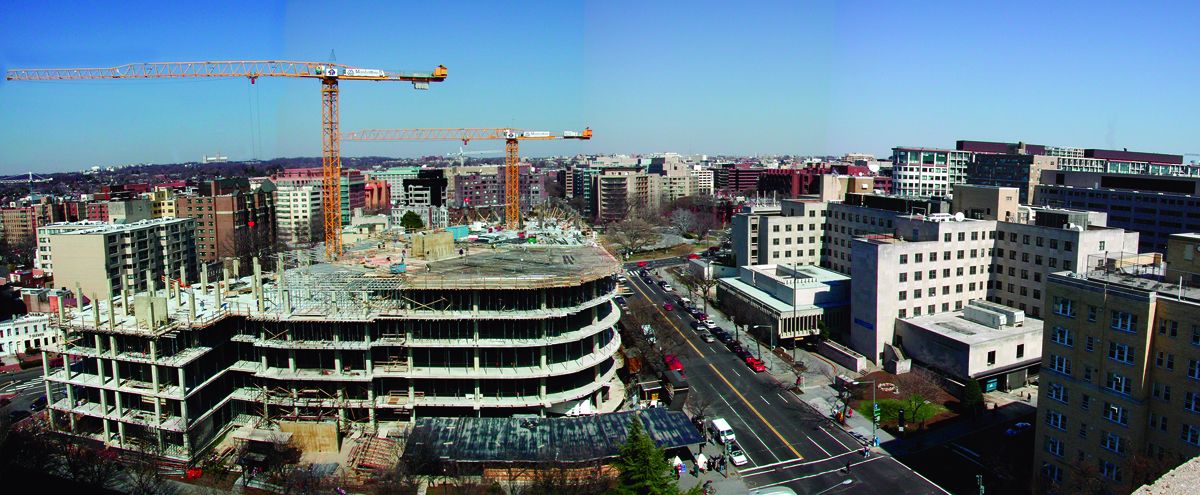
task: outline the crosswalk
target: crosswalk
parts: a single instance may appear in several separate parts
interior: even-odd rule
[[[0,386],[0,393],[5,393],[20,392],[38,387],[42,387],[44,379],[43,377],[38,377],[22,382],[13,382],[4,386]]]

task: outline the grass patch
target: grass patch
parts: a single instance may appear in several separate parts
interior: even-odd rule
[[[616,257],[622,262],[629,262],[676,257],[702,251],[715,244],[709,241],[694,243],[685,243],[668,248],[650,251],[645,251],[633,254],[626,260],[619,256],[620,248],[602,239],[601,245]]]
[[[919,423],[949,411],[944,405],[935,403],[927,404],[920,408],[919,413],[914,417],[912,409],[906,401],[895,399],[877,399],[880,410],[880,424],[897,424],[899,411],[905,409],[907,424]],[[866,418],[871,418],[872,412],[872,400],[860,400],[855,408],[856,412]]]

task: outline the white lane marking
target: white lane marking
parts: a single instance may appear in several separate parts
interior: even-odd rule
[[[740,471],[740,474],[744,477],[760,475],[776,471],[780,469],[788,469],[815,464],[832,460],[848,455],[862,455],[858,452],[849,451],[851,452],[845,452],[828,457],[800,462],[803,459],[794,459],[758,466]],[[777,468],[775,469],[763,470],[769,468]]]
[[[786,403],[787,401],[787,400],[784,396],[779,393],[776,393],[777,396]]]
[[[796,481],[815,477],[837,472],[841,472],[845,468],[837,468],[834,469],[802,476],[778,482],[762,485],[755,487],[757,489],[765,488],[782,485]],[[874,461],[881,458],[890,458],[892,457],[880,456],[876,456],[857,463],[851,463],[851,467]]]
[[[831,454],[814,440],[810,437],[805,437],[827,456],[831,456]]]
[[[928,483],[942,492],[951,495],[948,491],[934,483],[920,473],[910,468],[894,458],[890,456],[887,457],[892,460],[892,461],[906,469]]]
[[[725,398],[723,395],[717,394],[721,399],[734,414],[742,423],[746,430],[750,432],[760,443],[766,452],[770,454],[776,461],[780,461],[779,457],[770,449],[757,433],[757,432],[750,428],[749,424]],[[747,455],[749,457],[748,452]]]
[[[846,444],[836,437],[829,432],[825,430],[823,426],[817,427],[828,436],[836,441],[840,445],[850,451],[857,450],[857,447],[852,447],[846,446]]]
[[[770,403],[766,400],[765,396],[760,396],[760,397],[763,401],[765,403],[768,405],[770,405]]]

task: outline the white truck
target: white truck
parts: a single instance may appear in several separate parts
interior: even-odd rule
[[[734,432],[727,421],[722,418],[714,418],[711,423],[712,429],[716,435],[718,441],[723,444],[727,444],[736,440]]]

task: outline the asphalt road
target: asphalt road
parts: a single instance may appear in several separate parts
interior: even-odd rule
[[[39,367],[8,374],[0,375],[0,395],[7,395],[11,393],[17,393],[10,404],[0,408],[0,422],[6,422],[8,413],[12,411],[23,410],[28,410],[32,402],[37,398],[45,394],[45,389],[42,378],[42,369]],[[57,385],[60,389],[62,385]]]
[[[798,398],[768,373],[755,373],[719,342],[705,343],[691,326],[692,318],[681,310],[665,311],[663,305],[669,301],[675,306],[674,294],[663,292],[657,284],[645,284],[638,276],[630,275],[628,284],[633,291],[629,298],[645,297],[665,320],[667,328],[655,328],[659,332],[679,332],[687,343],[675,351],[683,363],[691,392],[710,399],[712,404],[706,412],[707,417],[723,417],[729,422],[750,463],[739,468],[740,475],[751,489],[785,485],[799,493],[877,493],[942,494],[947,493],[890,456],[875,454],[864,458],[857,440],[826,420],[823,415]],[[647,268],[652,270],[684,262],[679,258],[652,261]],[[705,454],[721,454],[720,448],[710,445],[705,448]],[[636,269],[636,262],[625,265],[630,270]],[[849,475],[844,471],[850,462]],[[842,485],[848,478],[853,481]]]

